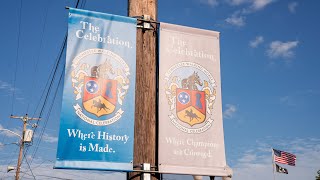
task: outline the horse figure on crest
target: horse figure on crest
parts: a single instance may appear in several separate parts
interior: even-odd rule
[[[102,103],[100,99],[97,101],[98,100],[93,100],[93,104],[92,104],[91,108],[95,107],[97,110],[97,114],[100,110],[104,109],[106,111],[110,108],[106,107],[107,106],[103,103]]]
[[[182,80],[181,82],[182,88],[192,90],[198,90],[198,89],[197,85],[201,86],[204,84],[201,81],[201,80],[197,72],[193,71],[195,72],[187,78],[183,79]]]
[[[194,119],[200,119],[200,118],[196,113],[195,114],[191,108],[190,111],[186,110],[185,111],[185,117],[189,117],[190,118],[190,122]]]

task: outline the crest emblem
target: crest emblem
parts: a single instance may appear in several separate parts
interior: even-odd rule
[[[84,82],[83,105],[84,109],[98,117],[105,115],[107,115],[113,113],[116,107],[117,101],[117,90],[116,92],[117,86],[117,82],[114,80],[108,80],[100,78],[100,79],[93,77],[85,77]]]
[[[121,107],[128,91],[130,82],[129,79],[130,71],[129,67],[121,57],[111,51],[103,49],[89,49],[82,52],[76,56],[72,62],[71,80],[74,91],[75,104],[74,105],[75,112],[77,116],[86,122],[98,126],[103,126],[111,124],[119,120],[124,112]]]
[[[166,80],[165,90],[166,96],[171,113],[169,117],[174,126],[175,126],[182,131],[188,133],[201,133],[205,131],[211,127],[213,120],[211,117],[213,115],[212,111],[216,96],[216,89],[215,91],[216,84],[214,79],[210,73],[206,69],[200,65],[192,62],[181,62],[176,64],[169,69],[165,75],[165,82]]]
[[[205,95],[204,91],[199,91],[184,89],[180,89],[180,88],[176,90],[177,97],[176,95],[176,112],[178,119],[192,126],[196,124],[200,124],[205,120],[206,116],[206,110]]]

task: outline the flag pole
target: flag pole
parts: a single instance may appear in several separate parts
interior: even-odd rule
[[[275,180],[275,166],[274,157],[274,153],[273,148],[271,148],[272,154],[272,158],[273,172],[273,180]]]

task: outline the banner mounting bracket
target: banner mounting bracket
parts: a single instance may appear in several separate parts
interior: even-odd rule
[[[133,18],[137,18],[138,24],[137,23],[137,28],[140,28],[144,30],[153,30],[157,29],[151,24],[160,24],[160,23],[152,19],[150,15],[144,15],[140,16],[133,16]]]

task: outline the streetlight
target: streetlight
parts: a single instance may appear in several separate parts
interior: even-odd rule
[[[19,139],[22,139],[22,136],[8,129],[0,129],[0,131],[6,131],[11,133],[21,138]]]
[[[26,129],[27,123],[28,120],[32,119],[33,120],[37,118],[28,118],[27,114],[26,116],[20,117],[23,121],[23,131],[22,136],[8,129],[0,129],[0,131],[6,131],[19,137],[20,137],[20,144],[19,142],[20,150],[18,160],[17,167],[15,168],[11,166],[8,166],[7,168],[7,172],[11,171],[12,170],[16,169],[16,175],[15,179],[18,180],[19,180],[20,169],[21,165],[22,156],[24,145],[25,143],[29,143],[32,141],[33,131],[34,130]],[[11,116],[11,118],[15,118],[17,117]]]
[[[22,139],[22,136],[21,136],[18,134],[8,129],[0,129],[0,131],[6,131],[10,133],[19,137],[21,142]],[[7,173],[10,172],[10,171],[15,169],[16,168],[12,166],[8,166],[7,169]],[[16,144],[17,143],[10,143],[12,144]],[[17,142],[18,146],[19,144]]]

